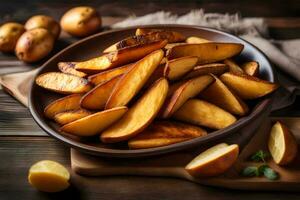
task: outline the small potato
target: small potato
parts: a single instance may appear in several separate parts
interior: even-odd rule
[[[74,36],[81,37],[87,36],[92,34],[98,31],[101,26],[101,18],[95,9],[91,7],[83,6],[81,7],[76,7],[71,9],[65,13],[61,19],[60,23],[63,30],[70,34]]]
[[[40,60],[49,54],[53,48],[54,42],[54,38],[52,34],[47,30],[43,28],[37,28],[25,32],[19,39],[17,43],[15,51],[18,58],[21,60],[25,62],[35,62]]]
[[[28,30],[29,30],[37,28],[44,28],[51,32],[56,39],[59,37],[61,30],[59,23],[52,18],[52,17],[44,15],[35,15],[37,16],[33,16],[26,21],[25,25],[25,29]]]
[[[25,30],[23,25],[18,23],[10,22],[11,23],[6,23],[1,26],[0,29],[0,51],[5,52],[14,52],[16,44],[19,38],[23,33]]]

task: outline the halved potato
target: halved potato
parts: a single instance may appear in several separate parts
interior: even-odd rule
[[[222,174],[228,170],[234,163],[237,159],[239,154],[239,146],[236,144],[229,145],[225,143],[221,143],[210,148],[200,154],[189,163],[188,164],[185,168],[189,174],[195,177],[205,177],[216,176]]]
[[[298,148],[296,140],[294,136],[284,124],[278,121],[272,127],[268,142],[268,147],[271,154],[275,162],[276,163],[280,165],[287,165],[289,164],[296,158],[297,154]]]
[[[259,63],[255,61],[249,61],[251,62],[247,62],[243,63],[241,67],[244,71],[246,73],[251,76],[258,76],[259,74]]]
[[[188,37],[186,40],[187,43],[194,44],[198,44],[212,42],[212,41],[199,37],[195,36],[190,36],[192,37]]]
[[[162,50],[158,50],[143,58],[130,68],[128,72],[122,76],[122,77],[115,87],[113,91],[106,104],[105,109],[113,108],[114,107],[127,105],[129,102],[138,92],[144,85],[151,75],[159,65],[162,59],[164,54]]]
[[[239,66],[236,62],[231,59],[226,59],[225,58],[224,63],[229,66],[229,71],[235,73],[244,73],[243,69],[239,67]]]
[[[151,88],[147,90],[145,94],[139,99],[137,101],[121,119],[106,130],[101,134],[101,138],[102,142],[107,143],[112,143],[127,140],[138,134],[144,130],[152,121],[156,117],[166,98],[168,90],[168,83],[166,79],[162,78],[155,82]]]
[[[210,85],[204,90],[200,93],[201,98],[216,105],[233,114],[236,115],[242,116],[246,114],[249,110],[247,104],[244,103],[240,98],[227,88],[227,86],[215,76],[212,76],[215,78],[215,82]]]
[[[205,76],[200,76],[183,82],[179,87],[175,86],[175,88],[177,87],[174,92],[168,99],[166,102],[161,115],[163,118],[167,118],[171,117],[173,113],[177,111],[187,100],[196,96],[210,84],[214,81],[213,77],[209,75],[203,75]]]
[[[115,122],[119,119],[127,112],[128,108],[124,106],[120,106],[122,107],[111,108],[113,109],[106,110],[89,115],[85,117],[72,122],[65,125],[59,129],[63,132],[69,133],[78,136],[93,136],[99,134],[105,129]]]
[[[239,74],[228,72],[220,76],[221,81],[224,83],[240,97],[243,99],[253,99],[261,97],[266,95],[274,91],[278,88],[278,85],[274,83],[269,82],[246,74]]]
[[[193,70],[186,74],[183,78],[183,79],[187,79],[203,75],[211,74],[218,75],[222,74],[227,71],[228,71],[229,67],[225,64],[221,63],[213,63],[209,64],[201,65],[194,67],[194,69]]]
[[[243,49],[243,45],[238,43],[225,43],[212,42],[208,43],[196,44],[191,44],[179,45],[172,48],[168,51],[167,57],[169,60],[172,59],[180,57],[189,56],[197,56],[198,58],[198,64],[203,64],[217,62],[234,56],[240,53]]]
[[[155,147],[164,146],[184,141],[192,139],[198,137],[206,136],[207,132],[203,129],[199,127],[187,124],[177,122],[165,121],[158,121],[153,123],[146,129],[135,137],[129,140],[128,143],[129,148],[134,149],[152,148]]]
[[[87,74],[83,72],[81,72],[77,70],[73,67],[75,67],[75,64],[73,63],[63,62],[59,62],[58,65],[59,70],[64,73],[67,74],[76,75],[74,76],[82,77],[82,78],[87,76]]]
[[[67,124],[76,120],[80,119],[89,115],[93,113],[89,111],[84,109],[78,109],[76,110],[72,110],[59,113],[54,116],[54,120],[58,123],[62,125]]]
[[[99,110],[104,108],[106,103],[110,96],[115,86],[120,79],[122,75],[118,75],[120,76],[115,77],[108,81],[100,84],[95,87],[87,93],[81,98],[80,104],[83,108],[90,109],[99,109]]]
[[[170,80],[177,80],[183,76],[185,74],[192,70],[196,64],[198,60],[198,57],[194,56],[185,56],[187,57],[183,57],[167,61],[164,71],[164,76],[168,78]]]
[[[152,37],[157,38],[164,39],[168,40],[168,43],[174,43],[184,41],[186,37],[180,33],[175,31],[171,31],[160,29],[153,29],[139,28],[136,30],[136,34],[137,36],[146,35],[152,35]]]
[[[59,93],[63,94],[84,93],[90,90],[92,87],[88,82],[86,79],[76,76],[62,73],[58,72],[48,72],[38,76],[35,81],[37,85],[46,89]]]
[[[115,77],[125,73],[128,71],[133,64],[128,64],[123,66],[109,70],[98,73],[88,77],[88,80],[95,85],[97,85],[105,82],[110,80]]]
[[[203,126],[214,129],[221,129],[226,127],[232,124],[237,120],[233,115],[226,111],[220,108],[215,105],[205,101],[196,99],[190,99],[183,104],[173,115],[174,118],[178,120],[194,124]]]
[[[71,94],[73,95],[69,95],[56,100],[52,102],[48,105],[46,107],[44,110],[44,115],[48,118],[53,119],[56,114],[59,113],[71,110],[76,110],[80,108],[80,100],[82,96],[81,94]]]

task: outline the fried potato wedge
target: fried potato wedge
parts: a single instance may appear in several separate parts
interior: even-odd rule
[[[178,58],[176,59],[170,60],[166,63],[164,71],[164,76],[170,80],[175,81],[173,80],[177,80],[187,73],[192,70],[197,63],[198,59],[198,57],[194,56],[187,56],[185,57]]]
[[[231,59],[226,59],[225,58],[224,63],[229,66],[229,71],[235,73],[244,73],[243,69],[239,67],[239,66],[236,62]]]
[[[228,72],[220,76],[220,80],[224,83],[234,92],[240,97],[243,99],[253,99],[261,97],[273,92],[274,91],[278,88],[277,84],[266,81],[246,74],[239,74]]]
[[[54,116],[54,120],[58,123],[62,125],[67,124],[76,120],[80,119],[89,115],[93,113],[89,111],[84,109],[79,109],[77,110],[72,110],[59,113]]]
[[[192,44],[198,44],[212,42],[212,41],[199,37],[195,36],[190,36],[192,37],[188,37],[186,40],[187,43]]]
[[[215,105],[205,101],[196,99],[190,99],[181,106],[173,115],[174,118],[181,121],[197,125],[199,125],[213,129],[220,129],[225,128],[230,125],[234,123],[237,120],[233,115],[226,111],[220,108]]]
[[[142,59],[132,66],[127,73],[123,75],[119,82],[117,83],[106,104],[105,109],[121,106],[127,105],[129,102],[138,92],[141,89],[152,74],[159,65],[164,55],[163,50],[158,50],[153,52]]]
[[[63,62],[59,62],[58,65],[59,70],[64,73],[67,74],[69,74],[84,78],[85,76],[86,78],[87,74],[83,72],[81,72],[75,69],[75,64],[73,63]]]
[[[37,85],[46,89],[49,90],[59,93],[63,94],[84,93],[90,90],[92,87],[88,82],[86,79],[71,75],[58,72],[48,72],[38,76],[35,81]]]
[[[87,93],[82,97],[80,103],[81,107],[88,109],[92,109],[93,110],[98,109],[100,110],[104,108],[106,103],[110,96],[116,84],[120,79],[122,75],[115,77],[112,79],[106,82],[100,84],[95,87]]]
[[[52,102],[48,105],[46,107],[44,110],[44,115],[48,118],[53,119],[56,114],[67,111],[72,110],[76,110],[80,108],[80,100],[82,96],[81,94],[71,94],[73,95],[69,95],[56,100]]]
[[[169,43],[163,48],[167,50],[168,50],[174,47],[175,46],[186,44],[188,43]]]
[[[213,77],[209,75],[203,75],[205,76],[200,76],[186,81],[182,83],[168,99],[165,104],[164,109],[162,113],[162,118],[167,118],[171,117],[173,113],[177,111],[187,100],[196,96],[210,84],[214,81]]]
[[[144,88],[148,88],[149,87],[159,79],[163,77],[164,77],[165,62],[163,65],[162,62],[161,63],[154,71],[150,77],[144,85]]]
[[[185,36],[180,33],[175,31],[171,31],[160,29],[150,29],[138,28],[136,31],[136,36],[146,35],[150,35],[150,37],[160,39],[160,40],[164,39],[168,40],[168,43],[175,43],[184,41],[186,38]]]
[[[133,64],[128,64],[123,66],[109,70],[101,72],[97,74],[92,75],[88,77],[88,80],[95,85],[97,85],[108,81],[115,77],[123,74],[127,72]]]
[[[101,134],[101,138],[102,142],[107,143],[111,143],[118,142],[130,139],[144,130],[152,121],[156,117],[166,98],[168,90],[168,83],[166,79],[162,78],[155,82],[152,87],[150,87],[143,96],[139,99],[137,101],[121,119],[106,130]]]
[[[135,137],[129,140],[128,143],[129,148],[134,149],[140,149],[157,147],[164,146],[184,141],[199,137],[206,136],[207,132],[203,129],[199,127],[187,124],[177,122],[165,121],[158,121],[153,123],[146,129]]]
[[[96,135],[100,133],[105,129],[118,120],[127,112],[128,108],[124,106],[120,107],[118,107],[107,110],[106,110],[89,115],[85,117],[72,122],[64,125],[60,130],[63,132],[69,133],[78,136],[92,136]]]
[[[249,61],[251,62],[246,62],[241,65],[241,67],[245,73],[246,73],[251,76],[258,76],[259,74],[259,63],[255,61]]]
[[[229,67],[225,64],[221,63],[210,63],[212,64],[207,64],[201,65],[194,67],[194,69],[188,73],[183,77],[183,79],[187,79],[192,78],[203,75],[212,74],[216,75],[220,75],[227,71],[228,71]]]
[[[210,85],[200,93],[201,98],[216,105],[232,114],[241,116],[245,115],[248,111],[249,109],[247,105],[236,95],[230,90],[228,88],[224,83],[215,76],[212,76],[215,78],[215,82]]]
[[[227,43],[209,42],[211,43],[191,44],[179,45],[172,48],[168,51],[167,57],[169,60],[180,57],[189,56],[197,56],[198,58],[198,64],[203,64],[217,62],[234,56],[240,53],[243,49],[243,45],[238,43]]]

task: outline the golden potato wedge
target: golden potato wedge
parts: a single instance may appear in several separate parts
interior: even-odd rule
[[[199,137],[206,136],[207,132],[203,129],[199,127],[187,124],[177,122],[165,121],[158,121],[153,123],[146,129],[135,137],[129,140],[128,143],[129,148],[134,149],[140,149],[157,147],[164,146],[184,141]]]
[[[258,76],[259,74],[259,63],[255,61],[249,61],[251,62],[246,62],[242,64],[241,68],[242,68],[244,72],[251,76]]]
[[[61,127],[60,131],[72,134],[78,136],[92,136],[96,135],[100,133],[105,129],[118,120],[127,112],[128,108],[124,106],[120,106],[122,107],[117,107],[92,114],[83,118],[77,120],[67,124],[62,127]]]
[[[173,115],[174,118],[181,121],[203,126],[214,129],[221,129],[226,127],[232,124],[237,120],[233,115],[226,111],[220,108],[215,105],[205,101],[196,99],[190,99],[183,104]]]
[[[67,124],[76,120],[80,119],[89,115],[93,113],[89,111],[84,109],[78,109],[76,110],[72,110],[59,113],[54,116],[54,120],[58,123],[62,125]]]
[[[88,109],[99,109],[99,110],[104,108],[106,103],[110,96],[115,86],[120,79],[122,75],[118,75],[120,76],[115,77],[108,81],[100,84],[95,87],[87,93],[82,97],[80,103],[81,107]]]
[[[179,87],[175,86],[175,88],[177,88],[174,92],[168,99],[165,103],[161,116],[163,118],[167,118],[171,117],[173,113],[177,111],[187,100],[196,96],[210,84],[214,81],[213,77],[209,75],[203,75],[205,76],[200,76],[183,82]]]
[[[200,93],[201,98],[216,105],[232,114],[241,116],[245,115],[248,111],[249,109],[247,105],[236,95],[230,90],[227,87],[224,83],[216,77],[217,76],[211,75],[215,78],[215,82],[210,85]]]
[[[188,73],[183,77],[183,79],[187,79],[203,75],[211,74],[218,75],[222,74],[227,71],[228,71],[229,67],[225,64],[221,63],[210,63],[212,64],[207,64],[201,65],[194,67],[194,69]]]
[[[48,118],[53,119],[56,114],[67,111],[72,110],[76,110],[80,108],[80,100],[82,96],[81,94],[71,94],[73,95],[69,95],[56,100],[52,102],[48,105],[46,107],[44,110],[44,115]]]
[[[132,66],[126,74],[124,74],[113,90],[106,104],[105,109],[107,109],[119,106],[123,106],[127,104],[138,92],[144,85],[149,78],[158,66],[162,59],[164,54],[162,50],[158,50],[153,52],[142,59]]]
[[[112,143],[127,140],[138,134],[144,130],[152,121],[156,117],[166,98],[168,90],[168,83],[166,79],[162,78],[155,82],[151,88],[147,90],[145,94],[139,99],[137,101],[121,119],[106,130],[101,134],[101,138],[102,142],[107,143]]]
[[[166,66],[165,64],[164,75],[165,77],[172,81],[177,80],[187,73],[193,69],[196,64],[198,60],[198,57],[194,56],[185,56],[187,57],[183,57],[167,61]]]
[[[123,74],[127,72],[133,64],[127,64],[127,65],[109,70],[98,73],[88,77],[88,80],[95,85],[97,85],[108,81],[115,77]]]
[[[73,63],[63,62],[59,62],[58,65],[59,70],[64,73],[67,74],[69,74],[84,78],[85,76],[86,78],[87,74],[83,72],[79,71],[75,69],[74,70],[75,64]]]
[[[192,37],[188,37],[186,40],[187,43],[192,44],[198,44],[212,42],[212,41],[199,37],[195,36],[190,36]]]
[[[203,64],[217,62],[234,56],[240,53],[243,49],[243,45],[238,43],[225,43],[212,42],[208,43],[196,44],[191,44],[179,45],[172,48],[168,51],[167,57],[169,60],[172,59],[180,57],[189,56],[197,56],[198,58],[198,64]]]
[[[175,31],[171,31],[160,29],[151,29],[139,28],[136,30],[136,34],[137,36],[146,35],[150,35],[150,37],[160,39],[164,39],[168,40],[168,43],[175,43],[179,42],[184,41],[186,37],[180,33]]]
[[[274,83],[269,82],[246,74],[238,74],[230,72],[227,72],[220,76],[220,80],[232,90],[240,97],[243,99],[253,99],[261,97],[273,92],[274,91],[278,88],[278,85]]]
[[[163,48],[167,50],[168,50],[174,47],[175,46],[186,44],[188,43],[169,43]]]
[[[76,76],[62,73],[58,72],[48,72],[38,76],[35,81],[37,85],[48,90],[63,94],[84,93],[90,90],[92,87],[88,82],[86,79]]]
[[[224,63],[229,66],[229,71],[235,73],[244,73],[243,69],[239,67],[239,66],[236,62],[231,59],[226,59],[225,58]]]
[[[149,78],[144,85],[144,88],[148,88],[148,87],[153,85],[153,83],[157,81],[159,79],[163,77],[164,77],[165,62],[163,65],[161,61],[161,64],[157,67]]]

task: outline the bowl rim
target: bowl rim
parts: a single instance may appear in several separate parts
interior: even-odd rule
[[[95,34],[80,40],[68,46],[56,54],[44,63],[37,72],[34,77],[30,87],[30,91],[28,99],[30,112],[33,118],[40,127],[49,135],[64,143],[68,146],[89,154],[106,157],[129,158],[142,157],[155,155],[168,153],[185,149],[189,149],[197,145],[215,140],[232,134],[237,130],[243,127],[253,120],[259,117],[267,108],[271,106],[272,98],[275,95],[270,95],[263,99],[255,106],[250,114],[237,120],[235,123],[223,129],[214,131],[204,137],[196,138],[178,143],[172,144],[166,146],[144,149],[137,149],[133,150],[127,149],[110,149],[101,147],[97,147],[81,143],[80,141],[73,140],[61,134],[53,129],[44,122],[42,121],[34,104],[33,87],[34,89],[35,79],[41,72],[50,63],[63,53],[76,46],[94,38],[113,33],[139,28],[189,28],[198,29],[218,33],[234,39],[238,41],[239,40],[253,47],[267,62],[270,67],[270,81],[275,82],[276,78],[274,73],[273,66],[265,54],[254,45],[239,37],[216,29],[201,26],[193,25],[164,24],[154,24],[152,25],[131,26],[126,28],[120,28],[102,32]]]

